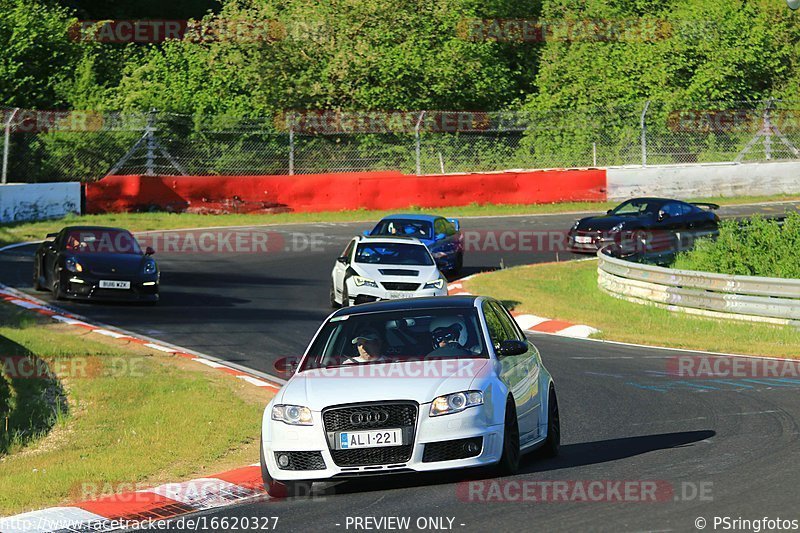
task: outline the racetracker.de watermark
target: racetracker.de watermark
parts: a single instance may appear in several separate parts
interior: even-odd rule
[[[707,37],[714,26],[704,21],[683,21],[677,22],[660,19],[633,18],[599,19],[480,19],[475,18],[463,19],[458,23],[456,31],[460,38],[468,41],[481,42],[488,41],[511,42],[655,42],[678,36],[685,37]]]
[[[52,360],[47,360],[35,357],[21,356],[5,356],[0,358],[0,374],[12,379],[85,379],[139,377],[145,376],[145,357],[130,356],[125,357],[74,356],[67,358],[63,358]]]
[[[708,356],[702,355],[694,356],[682,355],[668,358],[666,363],[667,375],[681,379],[692,378],[702,379],[725,378],[729,379],[768,378],[785,378],[800,379],[800,361],[762,358],[756,358],[721,356]]]
[[[457,485],[456,492],[459,501],[470,503],[573,503],[577,502],[592,503],[659,503],[679,501],[713,501],[713,481],[693,482],[687,481],[676,483],[665,480],[511,480],[493,479],[462,482]]]
[[[217,18],[203,21],[187,20],[169,20],[147,19],[125,20],[79,20],[69,29],[69,35],[72,40],[82,42],[92,41],[108,44],[112,43],[121,44],[137,43],[156,44],[169,40],[181,40],[198,43],[205,43],[223,41],[247,43],[271,42],[287,38],[287,31],[284,25],[274,20],[228,19]]]

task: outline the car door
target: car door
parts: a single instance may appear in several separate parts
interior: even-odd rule
[[[538,435],[538,413],[532,412],[536,403],[532,398],[530,358],[527,354],[514,356],[497,357],[499,366],[498,375],[510,392],[514,400],[518,419],[520,435],[520,441],[522,445]],[[519,340],[514,328],[509,326],[503,312],[498,309],[492,302],[486,301],[483,305],[483,312],[486,320],[489,336],[496,354],[503,340]],[[538,377],[538,372],[533,372]]]
[[[58,254],[66,234],[62,231],[56,237],[53,241],[44,247],[40,265],[41,267],[41,272],[45,279],[46,284],[52,284],[55,278],[53,277],[58,273],[54,272],[58,262]]]
[[[457,248],[456,233],[454,225],[445,219],[440,217],[435,219],[433,225],[433,230],[435,242],[431,250],[435,257],[437,257],[437,253],[444,254],[443,258],[438,260],[444,264],[453,265],[455,261],[455,257]]]
[[[510,339],[524,341],[529,349],[524,353],[510,358],[516,359],[515,364],[516,372],[520,374],[519,390],[523,393],[518,411],[518,417],[520,421],[520,432],[521,444],[538,437],[541,402],[539,391],[539,383],[540,367],[536,349],[527,339],[505,307],[496,301],[491,303]]]
[[[337,296],[341,296],[344,288],[344,281],[346,277],[346,273],[351,261],[354,248],[356,243],[356,239],[352,239],[348,244],[342,253],[337,259],[334,266],[332,274],[334,290]]]

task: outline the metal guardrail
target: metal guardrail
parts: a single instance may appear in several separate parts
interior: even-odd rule
[[[800,326],[800,280],[731,275],[672,269],[627,261],[610,255],[610,251],[608,247],[598,250],[598,286],[610,295],[638,303],[648,303],[671,310],[716,317]]]

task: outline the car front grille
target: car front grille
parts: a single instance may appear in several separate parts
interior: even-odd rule
[[[418,411],[418,404],[410,402],[381,402],[332,407],[323,410],[322,416],[331,454],[335,463],[340,466],[362,466],[404,463],[411,459]],[[336,441],[336,433],[344,431],[358,431],[399,428],[403,430],[407,444],[399,446],[337,450],[333,445]],[[362,416],[367,414],[378,415],[373,417]],[[374,421],[365,420],[374,417]]]
[[[326,467],[324,460],[320,451],[292,451],[290,452],[275,452],[275,459],[280,469],[285,470],[303,471],[308,470],[324,470]],[[287,455],[289,458],[289,464],[285,467],[280,466],[277,459],[282,455]]]
[[[394,282],[382,282],[383,287],[388,290],[405,291],[414,291],[418,289],[419,285],[418,283]]]
[[[478,456],[481,452],[483,441],[482,437],[471,438],[429,443],[424,445],[423,462],[435,462],[462,459]],[[468,445],[473,446],[472,451],[468,450]]]

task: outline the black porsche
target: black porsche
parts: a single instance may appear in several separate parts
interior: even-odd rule
[[[571,250],[577,252],[596,252],[600,247],[610,244],[617,244],[625,248],[634,248],[638,250],[664,249],[690,246],[694,239],[700,236],[714,236],[718,230],[719,218],[713,211],[719,208],[717,204],[699,202],[691,203],[678,200],[661,198],[635,198],[624,202],[604,215],[583,218],[575,222],[568,233],[568,243]]]
[[[159,269],[152,257],[153,251],[150,247],[143,251],[135,238],[129,231],[118,228],[90,226],[64,227],[60,232],[48,234],[46,240],[38,247],[34,258],[33,283],[35,290],[51,290],[56,299],[118,300],[135,300],[155,303],[159,298]]]

